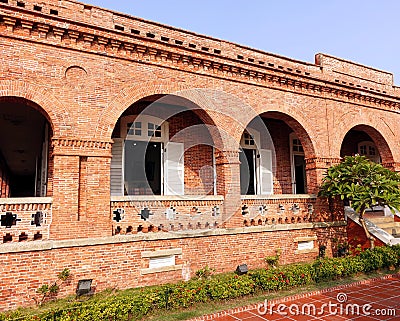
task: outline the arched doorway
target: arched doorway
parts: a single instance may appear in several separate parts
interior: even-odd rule
[[[1,181],[1,197],[40,197],[48,195],[49,168],[51,168],[49,156],[50,140],[52,130],[50,124],[39,106],[32,102],[22,98],[12,97],[0,97],[0,159]]]
[[[292,194],[303,194],[307,193],[307,189],[306,166],[304,149],[301,142],[294,132],[289,135],[290,155],[291,167],[292,189]]]
[[[240,146],[239,161],[240,159],[240,179],[241,195],[269,195],[273,193],[273,175],[272,168],[274,151],[270,144],[266,144],[265,139],[267,135],[264,131],[248,127],[244,132],[241,139]],[[266,135],[261,135],[262,132]]]
[[[357,154],[362,155],[373,161],[377,163],[391,163],[393,159],[392,154],[388,145],[384,138],[376,129],[366,125],[358,125],[349,130],[346,134],[342,142],[340,153],[340,157],[351,156]]]
[[[310,139],[306,131],[299,122],[288,115],[278,112],[266,112],[255,118],[247,127],[242,136],[240,157],[241,165],[241,195],[250,195],[255,194],[259,195],[278,194],[307,194],[307,188],[306,157],[311,158],[314,154],[314,150]],[[254,122],[258,122],[258,130],[255,129]]]
[[[183,98],[171,95],[156,95],[143,98],[131,105],[120,117],[115,127],[112,137],[114,141],[112,152],[111,173],[111,195],[115,196],[128,195],[214,195],[216,191],[216,179],[213,141],[207,126],[203,120],[208,118],[204,112],[191,102]]]

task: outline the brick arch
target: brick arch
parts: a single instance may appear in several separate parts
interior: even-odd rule
[[[281,120],[285,122],[295,133],[302,144],[305,154],[305,158],[312,158],[316,156],[315,146],[309,134],[309,131],[305,128],[304,123],[301,119],[299,119],[298,115],[294,115],[286,113],[287,112],[273,110],[269,110],[264,112],[259,115],[262,117],[267,118],[271,118]]]
[[[145,97],[157,95],[174,95],[188,100],[198,106],[200,110],[197,114],[202,121],[215,127],[215,130],[209,130],[217,146],[233,147],[231,135],[223,133],[219,129],[226,127],[226,124],[232,124],[232,118],[217,109],[220,108],[218,104],[219,100],[215,96],[215,90],[208,88],[192,88],[181,82],[165,81],[159,82],[149,81],[124,88],[119,92],[99,117],[95,137],[110,140],[114,128],[118,120],[125,110],[137,101]],[[230,96],[230,94],[222,93],[222,95]]]
[[[300,141],[304,150],[304,155],[305,159],[312,159],[316,157],[316,153],[314,144],[309,133],[303,124],[305,123],[297,118],[296,120],[294,113],[285,113],[284,111],[268,110],[267,111],[261,112],[259,116],[263,119],[273,119],[283,121],[296,135]],[[287,183],[285,178],[288,172],[278,174],[278,169],[280,166],[280,156],[277,155],[276,148],[279,148],[279,143],[275,140],[278,136],[272,131],[268,133],[273,144],[273,168],[277,169],[274,175],[274,188],[280,188],[283,193],[286,187],[282,187],[281,183]],[[307,173],[305,178],[307,182],[308,191],[311,191],[313,186],[317,186],[317,177],[314,171],[305,170]],[[286,143],[289,145],[289,138]],[[248,124],[250,124],[251,120]]]
[[[2,80],[0,83],[0,97],[12,97],[23,98],[34,103],[35,105],[39,106],[38,110],[43,112],[44,115],[52,127],[54,137],[59,137],[66,136],[66,134],[71,128],[71,123],[68,112],[64,105],[53,95],[48,90],[43,87],[21,81],[16,81]]]
[[[382,163],[392,163],[394,159],[392,151],[397,148],[395,135],[388,125],[378,117],[373,117],[365,114],[356,113],[353,118],[351,114],[346,114],[347,117],[342,117],[340,123],[336,126],[339,130],[334,131],[334,138],[332,141],[332,150],[334,157],[340,157],[340,153],[343,141],[347,133],[352,129],[363,131],[371,137],[377,147],[382,159]]]
[[[361,131],[369,135],[373,141],[380,154],[382,161],[383,164],[392,164],[394,160],[393,155],[389,146],[386,140],[382,134],[376,129],[368,125],[360,124],[362,125],[357,125],[353,127],[347,132],[346,131],[345,136],[350,130],[354,130]],[[344,135],[341,146],[342,146],[345,137]]]

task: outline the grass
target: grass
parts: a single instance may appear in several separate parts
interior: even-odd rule
[[[268,300],[290,296],[329,288],[341,285],[349,284],[355,282],[383,276],[399,272],[390,270],[365,274],[361,274],[357,276],[330,281],[326,281],[301,287],[298,287],[283,291],[264,293],[259,293],[249,296],[227,301],[213,301],[196,305],[186,309],[168,310],[164,310],[156,309],[148,315],[144,317],[141,321],[173,321],[186,320],[204,315],[235,308],[263,302],[268,298]],[[49,310],[68,309],[67,307],[78,300],[73,296],[46,303],[39,307],[33,308],[24,308],[19,310],[25,315],[32,315]],[[127,290],[107,290],[82,300],[98,301],[102,301],[111,296],[125,296],[123,295],[141,290],[139,289],[131,289]]]
[[[235,308],[259,303],[268,298],[268,300],[291,296],[325,289],[338,286],[375,278],[396,273],[397,271],[382,271],[366,274],[361,274],[357,276],[331,281],[327,281],[302,287],[299,287],[283,291],[257,294],[227,301],[213,302],[209,302],[202,304],[198,304],[190,308],[175,310],[157,310],[147,316],[140,321],[176,321],[185,320]]]

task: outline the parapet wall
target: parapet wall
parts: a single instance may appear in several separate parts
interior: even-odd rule
[[[253,75],[258,75],[257,71],[266,69],[282,74],[290,75],[295,80],[300,80],[304,77],[315,80],[327,81],[354,90],[361,90],[381,94],[399,96],[399,89],[393,86],[393,75],[388,72],[369,67],[353,62],[323,54],[316,54],[314,64],[269,53],[242,45],[150,21],[129,15],[70,0],[53,1],[45,0],[40,2],[29,0],[20,1],[12,0],[0,0],[0,21],[5,8],[4,14],[10,15],[10,11],[19,10],[13,14],[15,18],[21,18],[21,12],[26,19],[34,12],[35,20],[59,28],[69,30],[69,34],[85,30],[83,34],[77,34],[78,40],[88,38],[88,31],[91,39],[99,36],[112,39],[111,43],[115,48],[125,46],[127,50],[133,45],[128,45],[131,41],[140,42],[156,49],[158,55],[164,59],[171,50],[177,54],[176,58],[185,61],[193,60],[195,63],[199,63],[205,58],[210,61],[203,64],[208,68],[227,70],[224,64],[233,64],[240,74],[247,74],[247,68],[251,67]],[[93,34],[86,29],[96,29]],[[246,68],[242,70],[244,63]],[[183,58],[179,58],[181,54]]]
[[[335,77],[335,82],[345,85],[357,87],[361,89],[373,90],[384,93],[384,94],[392,88],[394,84],[392,73],[366,66],[350,61],[324,54],[318,53],[315,57],[315,63],[322,67],[323,72]]]

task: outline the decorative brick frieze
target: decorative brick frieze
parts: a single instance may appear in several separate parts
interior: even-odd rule
[[[88,26],[77,29],[67,29],[63,32],[59,26],[54,26],[58,23],[50,19],[45,23],[37,23],[32,16],[32,21],[24,18],[24,24],[29,23],[36,26],[38,36],[33,33],[30,37],[39,37],[38,41],[47,41],[52,45],[53,38],[59,40],[67,39],[62,36],[65,32],[72,42],[61,43],[68,48],[72,46],[79,46],[75,49],[91,52],[97,54],[96,42],[105,48],[110,45],[111,51],[105,52],[117,58],[130,59],[145,59],[146,63],[161,64],[171,63],[180,69],[189,67],[191,72],[211,73],[213,77],[217,76],[222,65],[222,73],[219,77],[233,77],[240,81],[262,84],[267,87],[272,87],[290,91],[305,90],[310,94],[318,97],[323,93],[327,98],[351,101],[357,104],[369,105],[379,108],[391,110],[400,110],[400,102],[394,97],[387,95],[386,91],[376,90],[371,94],[371,87],[361,88],[355,86],[354,90],[337,82],[327,83],[325,77],[318,74],[308,75],[303,77],[291,68],[286,69],[269,67],[269,65],[255,66],[247,61],[234,62],[230,59],[222,55],[217,57],[209,54],[201,53],[203,57],[194,56],[184,48],[172,48],[164,43],[158,44],[140,39],[135,40],[130,37],[122,37],[117,34],[112,35],[108,32],[104,32],[105,36],[101,35]],[[3,20],[9,31],[13,31],[18,19],[4,13]],[[52,33],[55,27],[56,37],[48,37],[48,33]],[[83,47],[77,44],[81,40],[88,45]],[[209,66],[214,66],[211,72]],[[361,89],[366,93],[360,93]]]
[[[306,162],[306,168],[307,170],[316,169],[326,169],[336,164],[340,163],[341,159],[339,158],[322,158],[318,157],[316,158],[309,158],[305,160]]]
[[[102,141],[96,141],[64,138],[66,139],[61,138],[59,139],[56,138],[52,140],[53,155],[75,155],[88,156],[107,157],[111,157],[111,150],[112,142],[110,141],[106,142]]]

